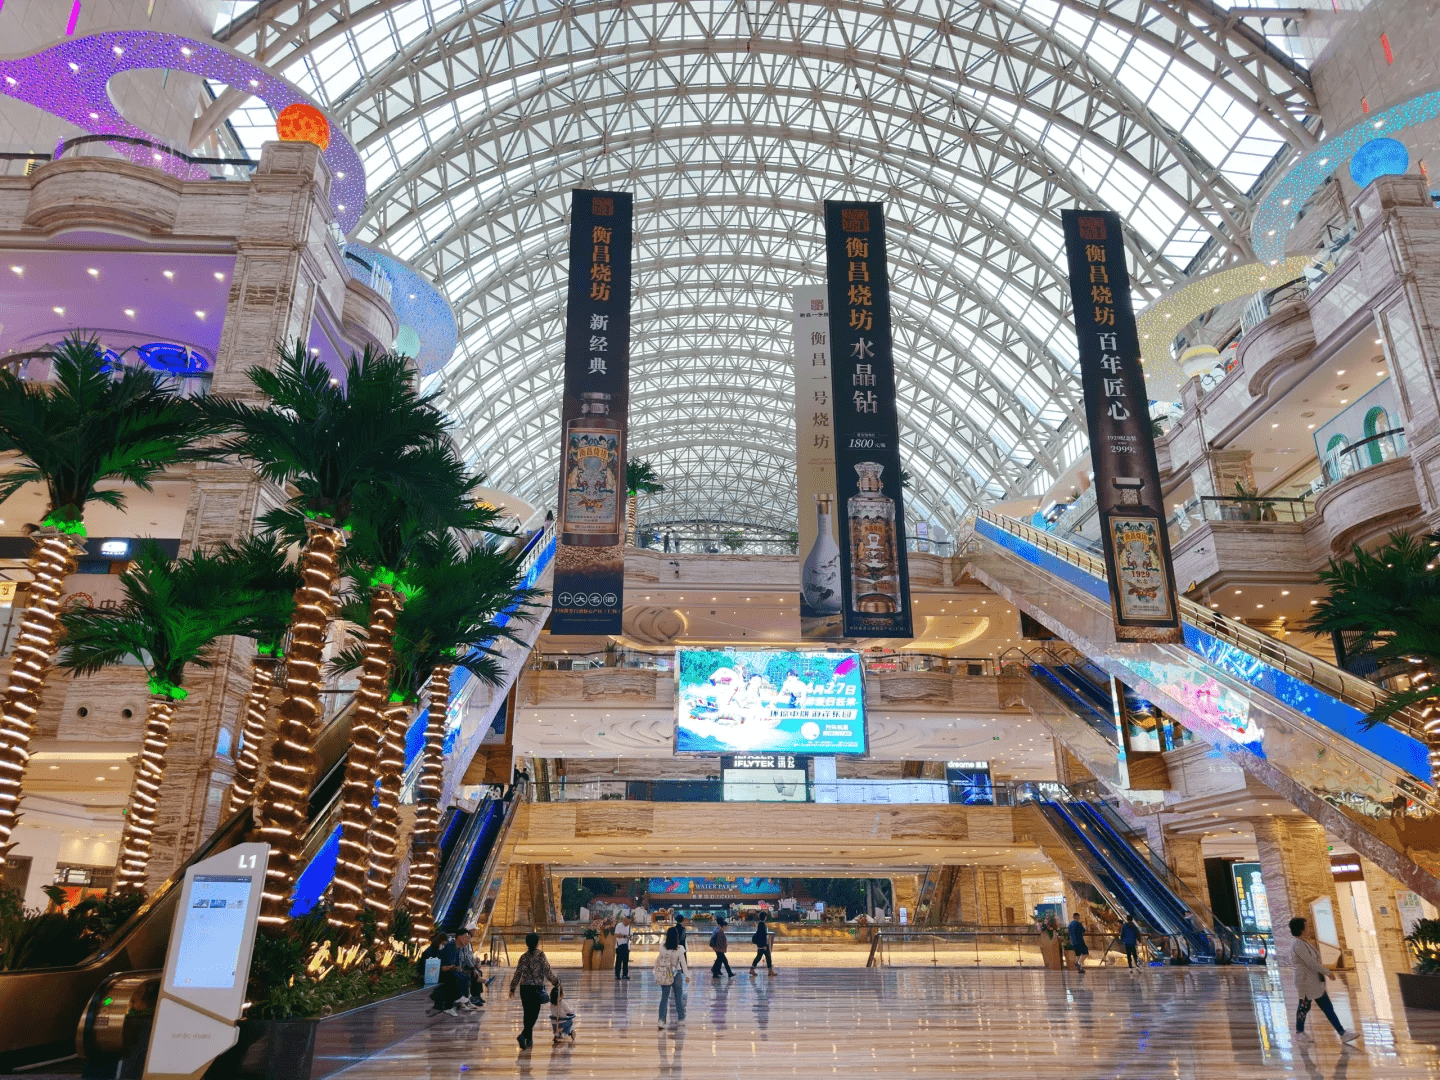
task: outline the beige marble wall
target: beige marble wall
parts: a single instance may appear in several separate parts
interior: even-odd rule
[[[1370,861],[1361,857],[1360,859],[1382,964],[1387,972],[1408,972],[1412,970],[1412,958],[1404,939],[1405,933],[1396,894],[1409,891],[1404,885]]]

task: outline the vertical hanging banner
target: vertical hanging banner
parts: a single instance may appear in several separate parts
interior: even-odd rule
[[[551,633],[555,635],[618,634],[622,629],[624,561],[626,443],[628,415],[632,224],[632,197],[629,193],[577,190],[572,193],[569,290],[566,325],[564,390],[561,419],[562,439]]]
[[[1062,215],[1099,516],[1117,641],[1183,641],[1157,463],[1130,289],[1120,217],[1111,211],[1063,210]]]
[[[835,461],[829,315],[826,286],[796,286],[794,297],[798,504],[799,510],[797,552],[800,556],[800,628],[802,640],[834,641],[843,638],[840,554],[835,524]]]
[[[882,204],[826,201],[825,210],[836,493],[835,513],[840,519],[840,571],[844,636],[912,638],[887,268]]]

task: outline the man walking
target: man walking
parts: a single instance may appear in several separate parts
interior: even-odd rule
[[[615,977],[617,981],[629,979],[629,962],[631,931],[631,919],[630,915],[624,915],[616,925],[613,932],[615,944]]]
[[[713,978],[719,979],[722,966],[730,978],[734,978],[734,973],[728,961],[727,953],[728,945],[726,931],[727,921],[722,917],[717,917],[717,928],[710,938],[710,946],[716,955],[711,970]]]
[[[1128,968],[1133,969],[1138,966],[1138,946],[1139,940],[1138,931],[1133,916],[1129,916],[1122,927],[1120,934],[1120,940],[1125,952]]]
[[[763,958],[766,962],[768,974],[774,974],[771,950],[771,941],[769,929],[766,920],[766,915],[762,910],[760,914],[756,930],[752,938],[752,943],[757,947],[757,952],[750,969],[750,975],[755,975],[759,961]]]

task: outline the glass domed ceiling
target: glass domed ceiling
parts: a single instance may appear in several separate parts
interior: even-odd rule
[[[974,504],[1042,491],[1085,447],[1058,214],[1067,205],[1111,206],[1129,220],[1132,270],[1143,303],[1196,271],[1251,256],[1245,237],[1254,194],[1278,158],[1314,145],[1315,109],[1305,70],[1256,26],[1202,0],[948,3],[944,0],[553,3],[546,0],[269,0],[228,6],[216,36],[306,87],[345,125],[366,163],[371,195],[356,234],[434,277],[460,317],[460,348],[439,379],[470,459],[498,486],[544,507],[553,503],[557,472],[569,192],[576,187],[627,189],[636,195],[631,455],[652,461],[667,489],[646,502],[649,522],[714,521],[788,530],[795,519],[791,288],[823,281],[821,205],[826,198],[882,200],[887,206],[902,440],[912,516],[952,525]],[[226,91],[204,119],[228,117],[251,147],[274,131],[269,113]]]

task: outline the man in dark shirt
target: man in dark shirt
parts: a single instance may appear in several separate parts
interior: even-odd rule
[[[470,982],[469,973],[463,965],[461,946],[468,943],[468,934],[462,934],[458,939],[447,942],[441,951],[441,985],[445,988],[442,1011],[457,1017],[461,1011],[475,1011],[476,1007],[470,1000]]]
[[[686,934],[685,917],[681,914],[677,913],[674,918],[674,922],[678,932],[678,937],[681,950],[689,953],[686,944]]]

